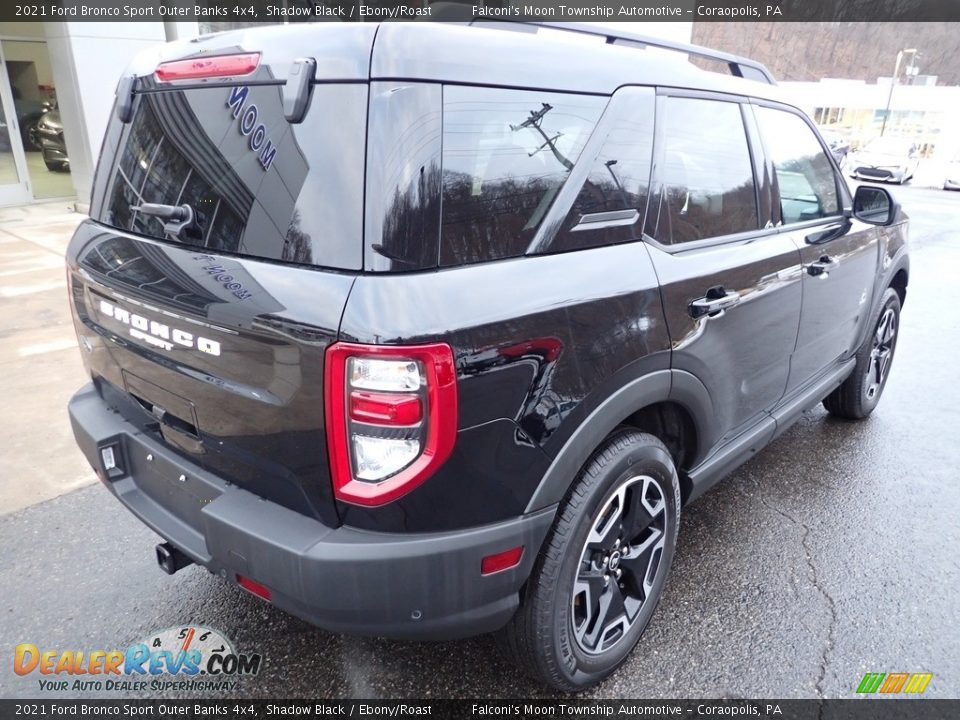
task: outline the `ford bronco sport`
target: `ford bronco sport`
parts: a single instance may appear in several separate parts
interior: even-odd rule
[[[92,380],[69,403],[76,439],[107,489],[163,539],[156,556],[167,573],[195,562],[283,609],[335,632],[436,640],[498,631],[521,665],[550,686],[571,691],[599,682],[626,660],[652,616],[673,558],[681,509],[822,401],[832,415],[859,420],[875,409],[889,375],[907,283],[906,218],[886,190],[862,185],[852,196],[824,143],[806,116],[783,98],[765,67],[744,58],[586,27],[489,22],[477,24],[319,24],[234,31],[162,47],[138,58],[120,81],[95,180],[89,218],[79,226],[68,250],[69,292],[84,363]]]

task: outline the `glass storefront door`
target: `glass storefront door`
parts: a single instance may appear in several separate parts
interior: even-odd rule
[[[0,64],[3,68],[0,74],[0,205],[10,205],[29,201],[32,197],[28,183],[27,167],[20,134],[20,130],[4,55],[0,46]]]

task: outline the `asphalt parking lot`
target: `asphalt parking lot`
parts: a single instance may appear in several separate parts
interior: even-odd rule
[[[663,600],[642,642],[621,671],[589,694],[598,697],[851,697],[865,672],[932,672],[926,697],[960,697],[960,520],[960,443],[956,440],[960,402],[956,371],[960,350],[960,321],[953,305],[960,287],[960,193],[907,187],[893,190],[911,216],[912,272],[893,372],[878,410],[864,423],[836,422],[818,407],[765,451],[683,512],[678,551]],[[219,628],[243,651],[262,653],[265,665],[258,676],[244,679],[237,692],[248,697],[540,697],[546,692],[502,659],[491,637],[446,644],[405,643],[331,636],[287,615],[193,566],[170,578],[158,571],[152,552],[158,539],[97,485],[70,442],[64,404],[83,378],[67,317],[61,266],[53,260],[64,244],[56,239],[77,218],[63,217],[57,229],[32,234],[28,221],[0,223],[0,386],[7,401],[0,408],[3,455],[0,482],[0,615],[0,697],[39,697],[37,678],[15,676],[10,660],[16,643],[62,649],[120,649],[156,630],[189,623]]]

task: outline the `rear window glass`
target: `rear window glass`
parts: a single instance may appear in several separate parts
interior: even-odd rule
[[[366,85],[316,86],[310,110],[303,124],[291,125],[283,116],[278,86],[243,86],[143,93],[139,96],[136,113],[120,143],[112,168],[99,167],[98,171],[111,173],[104,188],[103,205],[93,213],[102,223],[131,232],[182,244],[261,258],[347,269],[360,268],[366,100]],[[144,203],[191,206],[198,227],[175,237],[168,236],[161,220],[133,209]]]
[[[478,262],[522,255],[529,245],[558,192],[569,175],[606,104],[607,98],[544,92],[446,86],[444,90],[442,204],[440,265],[449,265]]]

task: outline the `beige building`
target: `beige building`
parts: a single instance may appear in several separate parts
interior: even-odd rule
[[[948,86],[929,84],[897,85],[890,94],[890,78],[881,78],[875,84],[852,80],[826,79],[816,82],[785,82],[780,84],[792,95],[795,102],[810,114],[822,128],[834,131],[849,139],[854,148],[880,135],[889,98],[890,110],[884,134],[907,138],[917,143],[924,157],[953,157],[960,148],[960,86]]]

